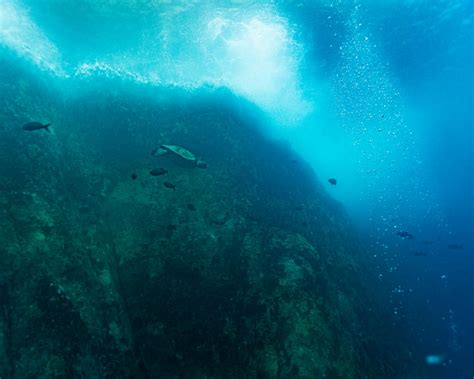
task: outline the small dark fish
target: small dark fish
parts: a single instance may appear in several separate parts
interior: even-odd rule
[[[177,225],[173,224],[168,224],[170,225],[166,225],[168,226],[166,227],[168,231],[175,231],[177,229]]]
[[[428,256],[428,254],[426,252],[416,251],[412,254],[415,256],[421,257],[422,256]]]
[[[301,223],[302,227],[306,227],[304,228],[308,227],[308,223],[305,221],[304,221]]]
[[[44,129],[48,132],[50,133],[50,131],[48,128],[51,124],[52,123],[44,124],[43,124],[39,122],[28,122],[22,126],[22,129],[26,131],[34,131]]]
[[[449,249],[456,250],[463,250],[463,245],[457,244],[449,244],[448,247]]]
[[[300,205],[296,206],[295,205],[295,210],[298,211],[302,211],[304,210],[304,206]]]
[[[335,185],[337,184],[337,180],[333,178],[329,178],[331,179],[328,179],[328,181],[331,185]]]
[[[429,240],[426,240],[422,241],[422,244],[426,245],[430,245],[433,244],[433,241]]]
[[[194,204],[190,203],[188,203],[187,206],[188,210],[192,211],[196,211],[196,208]]]
[[[383,115],[382,113],[381,118],[384,118],[384,114]]]
[[[225,225],[227,220],[225,218],[221,217],[222,218],[216,218],[211,220],[211,223],[217,225],[221,226]]]
[[[414,237],[411,233],[404,231],[398,231],[396,234],[404,239],[414,239]]]
[[[169,172],[166,169],[162,168],[158,168],[150,171],[150,175],[155,176],[160,176],[165,174]]]
[[[130,177],[131,177],[132,180],[136,180],[138,177],[139,176],[135,173],[132,173]]]
[[[247,218],[252,221],[255,222],[259,222],[260,220],[260,218],[258,214],[253,212],[251,212],[247,214]]]
[[[164,182],[163,185],[167,188],[175,190],[174,189],[176,188],[174,184],[168,181]]]
[[[86,214],[91,212],[91,208],[88,206],[80,206],[78,210],[79,210],[80,213]]]

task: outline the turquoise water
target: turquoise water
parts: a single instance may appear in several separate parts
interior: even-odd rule
[[[433,374],[448,378],[472,376],[474,292],[473,96],[473,33],[474,11],[473,2],[450,0],[422,1],[216,1],[115,1],[3,0],[0,6],[0,57],[7,57],[51,85],[52,96],[60,92],[67,99],[81,96],[95,86],[97,90],[109,80],[138,92],[157,93],[158,100],[172,105],[175,99],[161,89],[168,88],[188,96],[216,88],[223,90],[222,102],[226,104],[228,92],[255,106],[240,112],[255,112],[255,128],[269,138],[285,141],[314,172],[325,191],[345,207],[360,237],[369,247],[372,273],[387,287],[385,298],[395,326],[415,336],[422,347],[418,354],[421,360],[430,355],[444,356],[433,368]],[[407,231],[416,237],[412,240],[400,238],[399,231]],[[288,184],[293,188],[307,185],[296,180]],[[333,186],[327,181],[336,177],[337,185]],[[236,102],[225,105],[237,110]]]

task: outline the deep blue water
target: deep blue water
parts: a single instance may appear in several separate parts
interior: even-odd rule
[[[193,92],[204,85],[223,86],[253,102],[267,114],[271,123],[266,132],[287,140],[314,168],[316,174],[334,197],[343,203],[371,246],[374,262],[380,280],[390,284],[393,289],[387,296],[387,303],[399,317],[399,327],[412,329],[426,348],[420,355],[442,354],[446,359],[432,371],[445,377],[469,377],[473,375],[474,337],[474,233],[473,38],[474,2],[461,0],[347,1],[211,1],[199,3],[184,0],[161,6],[155,1],[110,1],[3,0],[0,4],[0,53],[11,52],[65,88],[76,77],[93,77],[99,73],[153,84],[178,86]],[[416,237],[405,241],[395,234],[403,229]],[[337,178],[338,186],[331,186],[326,180],[331,177]],[[449,249],[450,244],[462,245],[462,249]],[[425,322],[413,324],[421,315]]]

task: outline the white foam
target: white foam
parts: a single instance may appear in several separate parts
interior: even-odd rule
[[[89,76],[95,74],[122,77],[141,82],[169,86],[176,86],[191,90],[203,86],[225,87],[255,103],[279,122],[286,125],[295,124],[309,114],[313,108],[312,103],[306,99],[300,86],[299,65],[303,52],[301,46],[293,39],[286,20],[268,11],[257,14],[236,13],[232,11],[222,11],[210,16],[206,14],[188,15],[180,26],[165,23],[156,31],[157,39],[145,41],[144,46],[131,52],[124,52],[99,58],[95,61],[82,63],[75,70],[75,76]]]
[[[287,26],[284,20],[276,17],[271,20],[267,20],[257,17],[240,20],[233,20],[229,18],[216,17],[209,22],[207,33],[212,40],[211,49],[217,55],[224,65],[217,80],[219,85],[224,85],[255,102],[282,122],[295,122],[307,116],[312,111],[312,104],[304,98],[298,75],[298,62],[302,54],[300,46],[292,39]]]
[[[82,77],[84,78],[93,76],[99,74],[109,78],[118,77],[132,80],[132,81],[145,84],[151,84],[154,82],[148,78],[133,72],[117,67],[115,67],[105,62],[101,61],[96,61],[92,63],[84,63],[79,65],[74,71],[74,75],[77,77]]]
[[[293,37],[293,32],[286,19],[279,16],[274,8],[261,6],[240,8],[236,7],[222,8],[192,5],[179,9],[163,7],[161,12],[149,13],[150,26],[143,39],[137,38],[137,45],[131,46],[117,44],[116,50],[103,55],[96,51],[83,51],[83,57],[92,57],[85,61],[68,62],[55,45],[16,0],[4,0],[0,9],[0,43],[15,51],[18,55],[59,76],[89,77],[95,74],[110,77],[119,77],[139,82],[192,89],[207,85],[229,88],[233,92],[250,100],[260,107],[277,121],[285,125],[294,125],[311,113],[313,106],[303,92],[299,71],[304,49]],[[121,13],[117,17],[117,22],[127,22],[127,16]],[[95,16],[100,26],[101,13],[99,8]],[[65,67],[75,67],[72,71],[66,72]],[[138,10],[132,7],[129,12],[133,14]],[[83,38],[94,38],[87,35],[87,29]],[[176,22],[178,15],[181,22]]]
[[[67,76],[61,65],[61,57],[59,52],[55,45],[51,42],[38,26],[32,21],[27,12],[12,0],[3,0],[0,9],[0,44],[14,51],[19,55],[28,59],[41,68],[49,71],[58,76]]]

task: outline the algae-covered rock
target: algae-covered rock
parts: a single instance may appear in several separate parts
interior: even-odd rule
[[[0,232],[0,376],[7,379],[32,377],[145,378],[323,378],[396,377],[398,359],[410,361],[402,338],[390,329],[391,320],[371,296],[371,278],[362,271],[364,252],[354,235],[342,208],[325,194],[311,169],[296,157],[290,148],[264,137],[256,121],[240,116],[259,112],[230,94],[208,92],[186,93],[175,89],[123,86],[113,81],[76,84],[82,89],[67,97],[45,91],[41,82],[20,69],[9,67],[8,76],[2,77],[0,108],[7,110],[0,118],[5,127],[0,130],[1,155]],[[197,165],[196,152],[210,164],[207,170],[191,170],[179,166],[167,168],[167,180],[176,186],[172,192],[158,178],[147,175],[156,158],[148,156],[155,141],[175,141],[176,145],[161,145]],[[21,120],[34,114],[55,122],[55,135],[21,135],[18,130]],[[376,330],[386,330],[390,340],[378,338]],[[247,110],[241,113],[231,110],[236,103]],[[17,78],[21,76],[29,91],[20,88]],[[403,368],[407,375],[417,370],[408,364]],[[170,96],[176,101],[171,105],[163,100]],[[224,98],[230,106],[221,105]]]

